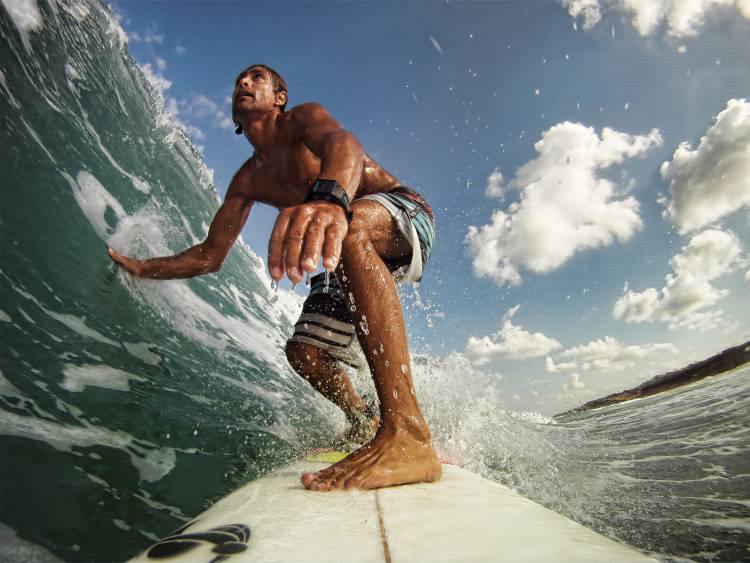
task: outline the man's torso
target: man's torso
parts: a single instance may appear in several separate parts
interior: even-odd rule
[[[278,139],[270,148],[265,151],[262,160],[257,153],[244,165],[251,179],[250,184],[252,194],[248,194],[252,200],[279,208],[283,208],[301,204],[321,171],[321,159],[311,151],[300,137],[296,135],[290,122],[296,107],[283,114],[280,124]],[[399,185],[399,181],[365,153],[361,179],[355,195],[355,199],[364,195],[387,191]]]

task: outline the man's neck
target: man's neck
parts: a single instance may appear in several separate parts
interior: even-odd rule
[[[270,112],[250,117],[246,122],[242,123],[243,129],[247,138],[252,145],[257,153],[261,155],[270,149],[274,144],[278,133],[276,120],[281,113],[279,109],[275,109]]]

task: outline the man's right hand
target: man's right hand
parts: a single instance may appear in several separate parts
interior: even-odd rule
[[[108,252],[111,260],[131,274],[142,278],[141,269],[141,262],[120,254],[109,246],[107,246]]]
[[[286,272],[288,277],[293,284],[300,283],[305,272],[310,273],[315,270],[320,259],[323,258],[323,267],[328,271],[334,271],[339,262],[343,241],[348,231],[348,223],[343,208],[333,203],[322,201],[315,201],[282,209],[277,218],[269,242],[269,269],[272,279],[278,282]]]

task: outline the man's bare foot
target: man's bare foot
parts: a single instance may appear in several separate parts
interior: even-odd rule
[[[303,484],[308,490],[327,491],[334,489],[372,489],[395,485],[422,482],[434,482],[441,478],[442,468],[429,441],[421,439],[403,429],[389,430],[381,428],[372,441],[342,460],[319,472],[303,474],[301,479]]]

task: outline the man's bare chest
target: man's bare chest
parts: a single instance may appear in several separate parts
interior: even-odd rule
[[[262,159],[258,159],[254,176],[258,180],[259,200],[265,203],[281,208],[302,203],[311,186],[320,173],[321,168],[320,159],[313,154],[305,145],[294,147],[283,147],[266,156]]]

